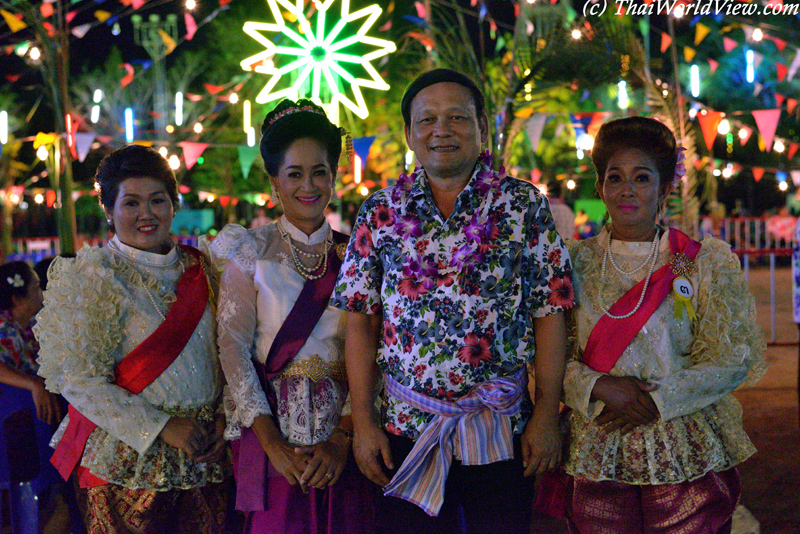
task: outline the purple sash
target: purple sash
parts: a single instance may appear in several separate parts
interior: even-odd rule
[[[255,368],[274,415],[277,409],[276,396],[269,382],[282,372],[305,344],[328,306],[342,262],[337,253],[338,245],[347,243],[349,237],[334,230],[333,235],[335,245],[328,253],[328,268],[324,276],[315,280],[307,280],[293,307],[273,341],[265,364],[254,361]],[[252,428],[243,428],[240,439],[234,448],[235,466],[237,485],[236,509],[243,511],[264,511],[266,506],[266,488],[268,473],[268,458]]]

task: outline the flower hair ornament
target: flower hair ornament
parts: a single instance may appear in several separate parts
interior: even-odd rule
[[[9,277],[6,278],[7,283],[15,288],[19,288],[24,287],[25,284],[22,278],[19,273],[16,273],[13,278],[9,276]]]
[[[686,157],[684,153],[687,149],[682,146],[678,146],[677,151],[678,151],[677,162],[675,172],[672,183],[672,188],[675,188],[681,180],[687,173],[686,167],[684,163]]]

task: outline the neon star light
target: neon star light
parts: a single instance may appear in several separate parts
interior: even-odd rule
[[[341,0],[341,16],[331,30],[326,33],[326,21],[328,11],[337,0],[313,0],[316,8],[314,30],[303,12],[304,0],[267,0],[276,22],[272,23],[246,22],[243,31],[265,46],[265,50],[242,61],[241,65],[244,70],[253,71],[272,76],[255,99],[260,104],[283,98],[297,99],[303,84],[311,78],[311,100],[327,108],[333,119],[338,116],[338,105],[342,104],[363,120],[368,114],[361,89],[389,90],[389,86],[381,77],[371,62],[397,50],[393,42],[365,35],[383,11],[377,4],[350,13],[350,0]],[[283,77],[294,70],[299,74],[290,86],[276,91],[276,87]],[[348,53],[346,48],[361,44],[374,49],[362,55]],[[280,47],[259,32],[276,32],[283,36]],[[344,65],[359,66],[366,73],[366,77],[358,77],[345,70]],[[355,34],[337,40],[348,25],[356,27]],[[286,56],[290,62],[278,67],[274,61],[280,56]],[[327,86],[331,102],[322,102],[323,86]],[[353,97],[348,97],[339,87],[341,81],[342,87],[349,86]],[[288,26],[281,8],[286,12],[286,16],[300,32]]]

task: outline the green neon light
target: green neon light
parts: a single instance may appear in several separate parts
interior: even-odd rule
[[[275,19],[275,23],[246,22],[243,30],[267,49],[247,58],[240,63],[244,70],[253,71],[271,76],[255,100],[261,104],[283,98],[297,99],[300,87],[311,77],[311,99],[329,109],[333,119],[338,116],[338,104],[344,105],[362,119],[369,114],[360,89],[388,90],[389,88],[371,62],[397,50],[393,42],[365,35],[383,12],[377,4],[350,13],[350,0],[338,0],[341,4],[340,19],[329,33],[325,32],[326,17],[328,11],[336,0],[315,0],[316,13],[315,30],[303,12],[304,0],[266,0]],[[298,46],[278,46],[260,32],[271,32],[281,34]],[[340,51],[357,43],[374,47],[375,50],[361,56]],[[340,64],[361,65],[369,76],[365,78],[357,78],[346,71]],[[290,86],[276,89],[281,78],[292,71],[299,71],[297,78]],[[295,16],[302,35],[287,25],[283,11]],[[355,34],[336,41],[339,36],[350,23],[361,26],[355,30]],[[281,67],[265,64],[270,60],[277,60],[279,56],[284,56],[291,61]],[[330,102],[321,102],[323,84],[332,95]],[[353,97],[349,98],[339,88],[340,81],[349,87]]]

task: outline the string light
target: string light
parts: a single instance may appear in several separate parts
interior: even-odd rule
[[[730,127],[730,122],[726,119],[722,119],[719,124],[718,127],[718,133],[721,135],[725,135],[729,133],[731,128]]]
[[[209,194],[207,198],[207,200],[209,203],[213,203],[214,202],[216,198],[214,194]]]
[[[571,180],[568,180],[566,185],[568,190],[574,190],[576,187],[576,183],[574,180],[570,179]]]
[[[167,125],[165,129],[167,133],[174,133],[175,129],[176,128],[172,125]]]
[[[126,140],[129,144],[133,141],[134,137],[133,111],[130,107],[125,109],[125,122]]]
[[[618,105],[620,109],[627,109],[630,103],[629,101],[626,82],[623,80],[618,83]]]
[[[193,128],[194,132],[198,134],[202,133],[203,129],[203,127],[201,123],[200,122],[196,122]]]
[[[34,198],[35,203],[38,204],[42,204],[44,200],[44,196],[42,194],[38,193],[37,193]]]
[[[784,143],[780,140],[776,140],[773,145],[773,148],[775,152],[780,153],[784,152],[785,148],[785,147]]]
[[[5,111],[0,111],[0,144],[4,144],[8,143],[9,132],[8,119],[8,113]]]
[[[181,126],[183,123],[183,92],[176,92],[175,99],[175,121],[176,125]]]
[[[37,157],[42,161],[46,160],[48,156],[48,150],[46,146],[44,145],[40,145],[36,153]]]
[[[362,161],[359,155],[354,155],[354,183],[357,184],[361,183],[362,177]]]
[[[580,30],[576,28],[577,29],[573,29],[571,33],[571,37],[575,40],[579,40],[581,38],[582,34]]]
[[[190,11],[192,11],[197,7],[196,2],[195,0],[186,0],[185,4],[185,8]]]
[[[757,28],[752,32],[752,37],[753,41],[758,42],[762,40],[763,38],[763,33],[761,29]]]
[[[169,156],[168,161],[168,163],[170,167],[173,171],[179,169],[180,167],[180,160],[178,156],[173,154],[174,155]]]
[[[31,47],[29,53],[30,58],[34,61],[38,61],[41,57],[41,52],[39,48],[37,47]]]
[[[168,156],[168,150],[166,147],[162,146],[163,147],[160,147],[158,151],[162,157],[166,159]]]
[[[231,104],[236,104],[239,100],[238,94],[234,92],[230,94],[228,99]]]
[[[251,127],[247,130],[247,142],[248,146],[252,147],[255,146],[256,142],[256,135],[255,128]]]
[[[754,54],[754,52],[748,49],[745,53],[746,57],[746,78],[748,83],[753,83],[755,80]]]
[[[366,186],[362,186],[359,190],[359,191],[362,196],[366,196],[369,194],[369,190]]]
[[[781,181],[779,184],[779,190],[783,192],[787,191],[788,189],[788,183],[785,181]]]
[[[251,104],[250,100],[245,100],[243,103],[243,131],[248,132],[252,128],[251,123]]]
[[[700,78],[699,69],[698,65],[692,65],[690,69],[690,76],[691,80],[690,84],[692,96],[696,98],[699,97],[700,91]]]

